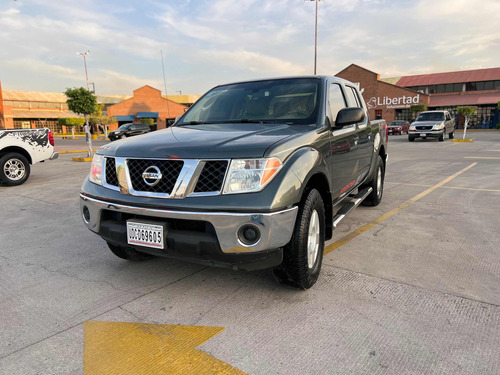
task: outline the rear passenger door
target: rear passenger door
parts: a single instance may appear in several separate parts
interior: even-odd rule
[[[330,83],[328,92],[327,115],[330,120],[331,129],[330,140],[330,151],[329,166],[331,175],[333,199],[335,199],[342,195],[346,194],[355,181],[352,174],[356,166],[357,161],[355,153],[355,148],[357,144],[356,138],[356,125],[350,125],[339,129],[335,127],[335,122],[339,111],[348,106],[345,93],[342,86],[337,83]]]

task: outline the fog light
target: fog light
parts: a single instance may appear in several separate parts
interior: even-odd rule
[[[257,243],[260,239],[261,235],[260,231],[256,226],[247,224],[241,227],[238,232],[238,237],[241,243],[245,245],[253,245]]]
[[[82,208],[83,214],[82,214],[84,222],[87,224],[90,222],[90,214],[89,210],[87,206],[83,206],[83,210]]]

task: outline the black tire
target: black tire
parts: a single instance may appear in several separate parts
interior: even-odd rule
[[[367,187],[372,187],[372,192],[363,200],[361,204],[365,206],[377,206],[381,202],[383,195],[383,191],[385,175],[385,169],[382,157],[378,155],[376,162],[374,173],[369,182],[365,183],[358,189],[361,190]]]
[[[112,244],[108,242],[106,243],[113,254],[122,259],[133,261],[141,261],[150,259],[155,257],[152,255],[140,252],[132,248],[128,247],[124,247]]]
[[[27,181],[30,174],[30,165],[26,157],[21,154],[13,152],[6,154],[0,158],[0,180],[5,184],[11,186],[15,186],[20,185]]]
[[[305,193],[305,198],[301,203],[291,241],[284,247],[284,258],[282,263],[275,273],[279,278],[281,282],[300,289],[307,289],[313,286],[316,282],[319,276],[321,268],[324,250],[325,232],[325,212],[323,200],[320,193],[315,188]],[[319,230],[316,240],[317,246],[314,246],[316,255],[308,260],[308,255],[309,233],[310,229]],[[311,228],[311,222],[314,214],[316,218],[313,222],[313,227],[315,221],[319,226],[319,228]]]
[[[443,142],[444,140],[445,135],[445,131],[443,129],[443,131],[439,136],[438,140],[439,142]]]
[[[449,135],[449,139],[454,139],[454,131],[451,132],[447,135]]]
[[[415,137],[409,136],[408,137],[409,142],[414,142],[415,141]]]

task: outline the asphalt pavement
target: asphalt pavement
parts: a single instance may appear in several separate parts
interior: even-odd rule
[[[323,266],[318,284],[305,292],[279,285],[270,271],[238,272],[165,259],[154,259],[140,263],[121,260],[113,255],[102,240],[84,227],[79,210],[78,193],[91,164],[72,162],[72,154],[62,154],[59,159],[34,165],[28,183],[17,187],[0,187],[0,374],[64,374],[127,373],[119,366],[132,366],[134,374],[152,374],[167,362],[181,369],[172,373],[327,374],[500,374],[500,243],[498,213],[500,209],[500,132],[470,132],[473,143],[429,140],[408,142],[407,136],[391,136],[383,202],[378,207],[359,207],[341,223],[326,246]],[[83,140],[56,140],[56,149],[76,150],[85,145]]]

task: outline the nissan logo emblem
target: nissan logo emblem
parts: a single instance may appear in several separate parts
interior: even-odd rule
[[[150,166],[142,173],[142,177],[145,183],[149,186],[153,186],[157,185],[160,181],[162,177],[162,176],[161,172],[159,168],[155,166]]]

